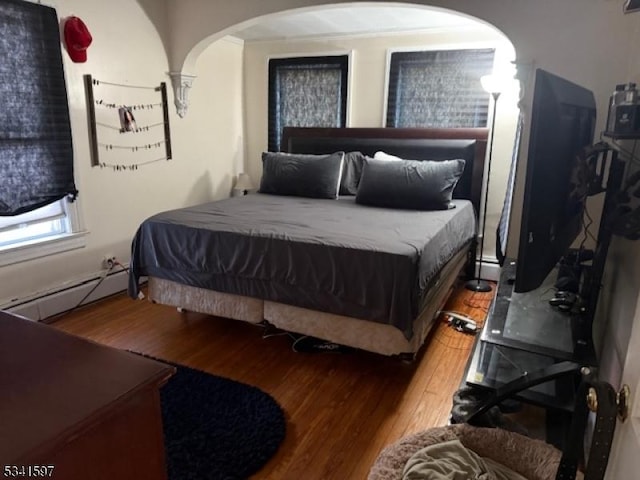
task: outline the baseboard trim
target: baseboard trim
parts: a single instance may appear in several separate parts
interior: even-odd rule
[[[495,258],[489,260],[483,259],[480,275],[479,275],[481,279],[489,281],[499,282],[501,268],[498,262]],[[475,270],[476,275],[478,275],[479,263],[476,261]]]
[[[495,281],[497,282],[500,277],[501,266],[497,263],[483,262],[482,265],[481,277],[485,280]]]
[[[72,309],[100,282],[101,275],[91,279],[79,282],[75,285],[65,287],[22,302],[17,301],[0,308],[35,321],[41,321]],[[128,282],[128,276],[126,271],[122,270],[107,275],[102,282],[84,301],[82,305],[87,304],[126,290]]]

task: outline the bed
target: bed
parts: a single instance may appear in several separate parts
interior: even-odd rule
[[[380,150],[405,159],[445,161],[454,158],[464,158],[466,164],[453,192],[452,208],[427,212],[411,209],[388,208],[357,203],[353,196],[325,199],[257,193],[158,214],[142,223],[133,241],[129,293],[134,299],[139,294],[139,277],[148,276],[148,299],[188,310],[255,323],[267,322],[281,329],[385,355],[416,354],[426,337],[438,312],[462,271],[471,272],[475,263],[476,214],[479,210],[487,133],[484,129],[286,128],[283,137],[284,152],[316,155],[358,151],[370,157]]]

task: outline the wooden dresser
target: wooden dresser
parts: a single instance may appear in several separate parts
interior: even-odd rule
[[[0,478],[24,478],[49,476],[60,480],[145,479],[166,479],[166,473],[159,389],[174,372],[173,367],[130,353],[107,347],[7,313],[0,312]],[[33,466],[49,466],[36,472]]]

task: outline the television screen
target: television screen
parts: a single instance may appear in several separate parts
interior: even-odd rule
[[[578,171],[582,166],[577,158],[582,149],[592,143],[595,125],[596,111],[594,95],[590,90],[541,69],[537,68],[531,114],[531,126],[528,151],[524,197],[514,291],[527,292],[539,287],[571,245],[583,228],[583,218],[585,195],[578,192],[586,192],[587,186],[579,184],[588,180]]]

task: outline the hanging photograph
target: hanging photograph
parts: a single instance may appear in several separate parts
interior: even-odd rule
[[[83,77],[85,89],[92,166],[126,172],[136,170],[140,167],[166,161],[172,159],[171,148],[168,103],[166,85],[164,81],[157,85],[132,85],[98,80],[86,73]]]
[[[136,130],[137,128],[134,116],[130,107],[123,106],[119,108],[119,113],[121,129],[121,132],[131,132]]]

